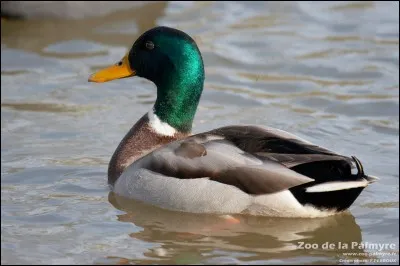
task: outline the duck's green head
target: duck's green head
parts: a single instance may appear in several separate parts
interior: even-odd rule
[[[128,53],[117,63],[90,76],[89,81],[96,82],[104,82],[126,77],[137,76],[145,78],[153,82],[157,87],[157,99],[154,106],[154,112],[159,118],[163,122],[167,123],[174,128],[182,132],[190,132],[193,120],[203,88],[204,80],[204,68],[201,54],[195,42],[190,36],[183,32],[176,29],[165,27],[157,27],[147,31],[137,39]]]

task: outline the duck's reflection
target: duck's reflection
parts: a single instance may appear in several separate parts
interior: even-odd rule
[[[344,253],[360,253],[364,251],[352,246],[353,242],[359,243],[362,241],[360,228],[351,214],[346,213],[330,217],[315,219],[274,218],[237,215],[232,215],[237,221],[235,222],[217,215],[192,214],[165,210],[118,196],[110,191],[109,200],[112,205],[127,213],[118,216],[119,221],[132,223],[143,228],[140,232],[130,234],[131,237],[152,243],[159,243],[161,247],[150,249],[145,255],[149,260],[120,260],[129,263],[158,263],[178,264],[185,263],[226,263],[230,264],[240,262],[290,259],[293,263],[299,260],[305,263],[314,262],[339,263],[344,259],[351,259],[362,258],[362,255],[349,257]]]

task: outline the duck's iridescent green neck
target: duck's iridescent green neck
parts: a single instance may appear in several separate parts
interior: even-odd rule
[[[178,54],[173,55],[169,55],[171,64],[168,64],[169,69],[165,71],[156,81],[157,91],[157,99],[154,106],[154,112],[159,118],[163,122],[167,123],[180,132],[190,132],[192,128],[192,123],[196,112],[203,88],[204,82],[204,68],[202,59],[197,47],[186,43],[182,45],[184,57]]]

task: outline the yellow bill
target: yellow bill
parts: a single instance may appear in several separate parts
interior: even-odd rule
[[[88,80],[90,82],[98,82],[98,83],[110,81],[115,79],[119,79],[133,76],[136,74],[135,70],[131,70],[128,58],[128,54],[127,54],[116,64],[107,68],[100,70],[97,72],[91,75]]]

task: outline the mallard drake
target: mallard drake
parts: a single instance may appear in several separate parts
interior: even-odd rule
[[[89,77],[89,82],[106,82],[116,79],[137,76],[145,78],[153,82],[157,88],[157,98],[152,109],[141,117],[121,141],[110,161],[108,171],[108,181],[114,193],[123,197],[137,200],[168,209],[196,213],[243,214],[288,217],[320,217],[334,214],[348,209],[367,185],[377,179],[365,174],[361,162],[355,157],[347,157],[311,143],[285,131],[259,125],[232,125],[197,134],[191,135],[192,124],[202,92],[205,78],[202,56],[194,40],[187,34],[177,29],[166,27],[156,27],[145,32],[136,40],[128,53],[116,64],[95,73]]]

